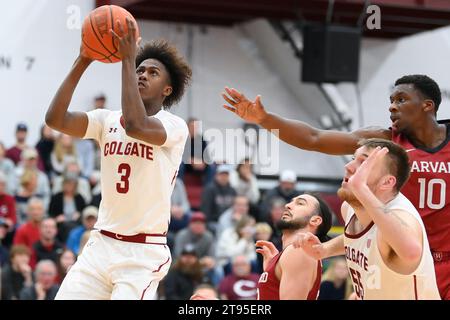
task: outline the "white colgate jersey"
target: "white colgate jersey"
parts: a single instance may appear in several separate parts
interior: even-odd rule
[[[353,282],[355,292],[359,299],[370,300],[424,300],[434,299],[439,300],[440,296],[437,288],[434,265],[425,229],[419,214],[412,204],[403,194],[399,193],[393,200],[385,206],[389,209],[400,209],[408,212],[415,217],[422,227],[423,251],[421,260],[416,270],[410,274],[406,275],[400,274],[394,271],[387,266],[380,254],[377,242],[378,227],[372,223],[356,235],[353,231],[356,216],[353,209],[350,206],[346,216],[346,223],[344,235],[344,239],[345,253],[348,269]]]
[[[150,233],[161,234],[167,231],[170,218],[170,200],[188,134],[188,129],[184,120],[164,110],[160,110],[154,117],[160,120],[166,130],[167,138],[163,146],[152,145],[137,139],[127,136],[123,124],[122,112],[102,109],[87,112],[88,118],[88,126],[84,138],[97,139],[101,150],[101,187],[102,199],[100,205],[98,219],[95,228],[125,235],[132,235],[140,233]]]

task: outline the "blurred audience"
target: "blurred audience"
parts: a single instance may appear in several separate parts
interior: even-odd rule
[[[21,290],[25,287],[31,286],[33,285],[32,270],[30,266],[31,250],[27,246],[21,245],[12,245],[10,252],[10,256],[9,263],[3,268],[1,278],[1,300],[19,300]]]
[[[188,300],[192,295],[195,287],[203,281],[204,277],[201,264],[200,263],[194,247],[188,244],[183,249],[181,253],[169,271],[163,282],[165,298],[169,300]]]
[[[35,276],[35,281],[33,285],[24,287],[20,293],[20,299],[23,300],[54,300],[54,299],[59,288],[59,285],[55,284],[55,278],[57,275],[57,271],[56,266],[54,262],[50,260],[42,260],[36,265]]]
[[[256,205],[260,198],[260,192],[258,186],[257,179],[253,172],[253,167],[248,158],[245,158],[243,162],[238,165],[235,171],[230,171],[230,185],[237,191],[237,195],[244,196],[249,200],[251,204]]]
[[[330,264],[327,269],[322,276],[322,280],[320,288],[318,300],[345,300],[349,298],[353,291],[352,281],[349,277],[349,274],[345,258],[341,257],[336,257],[331,260]]]
[[[257,286],[260,275],[251,272],[251,264],[247,257],[243,255],[237,255],[232,260],[232,273],[224,277],[219,286],[219,292],[222,300],[256,300],[257,296]]]
[[[46,173],[48,178],[51,178],[52,169],[51,158],[51,154],[53,150],[55,141],[54,132],[50,127],[45,124],[41,126],[40,139],[36,145],[36,149],[38,152],[39,156],[43,163],[44,168],[44,172]]]
[[[52,196],[49,208],[49,216],[55,218],[58,225],[58,238],[61,242],[65,243],[71,230],[81,224],[81,213],[86,206],[85,200],[77,191],[78,178],[71,176],[65,176],[63,182],[63,191]]]
[[[76,256],[73,251],[69,249],[65,249],[59,256],[57,262],[57,275],[54,283],[61,284],[70,269],[74,264],[76,261]]]
[[[61,175],[65,168],[67,162],[76,159],[79,163],[79,159],[78,157],[73,139],[71,136],[64,134],[59,134],[56,139],[53,151],[50,156],[52,168],[55,175]]]
[[[21,244],[27,246],[31,250],[34,243],[40,240],[40,224],[45,214],[44,205],[42,200],[38,198],[34,197],[30,198],[27,204],[27,221],[23,224],[19,226],[15,233],[13,241],[14,245]]]
[[[236,227],[232,227],[224,230],[219,239],[217,245],[216,256],[218,263],[226,269],[226,265],[230,263],[233,258],[239,255],[243,255],[247,257],[249,261],[253,261],[256,259],[255,244],[254,240],[255,230],[254,228],[255,222],[254,218],[250,216],[243,216],[236,225]]]
[[[6,150],[4,145],[1,141],[0,144],[0,170],[4,175],[6,180],[5,180],[7,185],[7,189],[9,193],[13,193],[14,189],[15,171],[15,164],[10,159],[5,157]]]
[[[291,170],[285,170],[281,172],[279,179],[279,184],[274,188],[266,192],[263,198],[260,206],[260,210],[263,217],[267,217],[269,209],[274,199],[282,198],[287,203],[291,201],[291,199],[298,195],[299,193],[296,189],[297,176],[295,172]]]
[[[243,216],[247,216],[249,212],[249,199],[245,196],[239,195],[234,198],[233,206],[222,213],[218,221],[216,231],[216,237],[219,238],[224,230],[231,227],[235,227],[237,223]]]
[[[81,239],[83,235],[86,231],[90,231],[94,229],[94,226],[97,221],[98,215],[98,208],[94,206],[87,206],[82,212],[82,225],[74,228],[70,232],[66,244],[68,249],[72,250],[78,256],[80,249]]]
[[[223,164],[218,166],[214,181],[212,182],[203,190],[201,206],[201,211],[206,215],[208,223],[208,228],[215,233],[218,220],[223,212],[232,206],[236,195],[236,191],[231,186],[229,182],[229,174],[231,170],[230,165]]]
[[[178,232],[175,238],[175,242],[174,246],[173,255],[174,257],[178,257],[181,253],[186,244],[191,244],[196,252],[197,256],[201,258],[205,256],[214,256],[215,251],[214,246],[214,237],[212,233],[206,229],[206,219],[205,215],[201,212],[195,212],[190,216],[190,221],[188,227]]]
[[[57,230],[56,221],[52,218],[46,218],[41,221],[40,227],[40,240],[34,243],[32,249],[32,256],[30,264],[33,269],[39,261],[44,260],[50,260],[57,264],[59,255],[61,255],[64,249],[64,245],[56,239],[57,234]]]

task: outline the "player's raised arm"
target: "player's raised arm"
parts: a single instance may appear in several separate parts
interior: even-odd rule
[[[388,152],[387,148],[376,147],[373,151],[350,178],[348,184],[354,194],[364,207],[366,211],[379,229],[379,233],[378,237],[392,249],[398,257],[409,264],[413,265],[421,259],[423,249],[422,240],[423,234],[419,222],[409,213],[403,210],[397,209],[387,209],[385,204],[377,198],[373,192],[369,188],[367,183],[370,173],[374,171],[376,167],[384,165],[384,158]],[[383,183],[386,185],[391,184],[397,184],[393,177]]]
[[[296,248],[301,248],[311,257],[318,260],[324,259],[335,256],[342,255],[345,253],[344,248],[344,242],[343,235],[340,235],[322,244],[318,237],[311,233],[297,233],[293,245]]]
[[[68,109],[75,89],[81,77],[92,61],[92,60],[84,56],[80,53],[68,74],[59,88],[52,101],[48,109],[45,117],[45,121],[48,126],[56,130],[69,135],[82,138],[85,134],[88,123],[88,119],[86,113],[82,112],[69,112]]]
[[[138,81],[136,77],[136,59],[138,46],[141,40],[135,36],[136,25],[130,19],[126,18],[128,32],[126,34],[119,20],[118,23],[119,35],[112,30],[110,31],[114,38],[118,41],[119,47],[119,51],[122,57],[122,109],[126,132],[129,136],[146,142],[155,145],[163,145],[166,141],[167,137],[167,133],[163,125],[160,120],[154,117],[148,117],[145,105],[138,88]]]
[[[379,138],[390,139],[390,131],[379,128],[372,128],[360,129],[353,132],[346,132],[317,129],[302,121],[287,119],[266,111],[261,101],[261,97],[257,96],[255,101],[251,101],[240,92],[235,89],[225,88],[226,93],[222,93],[223,97],[228,104],[223,107],[236,114],[246,121],[252,122],[260,125],[267,130],[279,130],[279,138],[285,142],[302,149],[337,155],[348,154],[352,154],[357,148],[357,144],[360,139],[367,138]]]

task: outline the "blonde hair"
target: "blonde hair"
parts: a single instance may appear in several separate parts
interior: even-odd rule
[[[54,147],[54,151],[53,151],[58,162],[62,162],[63,161],[65,156],[67,155],[71,155],[75,157],[77,156],[75,146],[72,139],[71,147],[67,148],[63,145],[62,140],[64,136],[64,134],[60,134],[57,138]]]
[[[20,179],[20,185],[23,187],[27,185],[31,182],[32,178],[37,178],[37,173],[35,170],[31,169],[25,169]]]
[[[332,258],[329,266],[322,276],[321,282],[327,281],[332,282],[334,282],[335,278],[335,272],[334,272],[336,265],[338,262],[342,262],[346,265],[346,261],[343,257],[340,257],[336,258]],[[353,292],[353,285],[349,275],[345,280],[345,290],[344,299],[348,299],[349,297]]]
[[[256,223],[255,228],[256,233],[267,233],[271,235],[273,231],[269,224],[265,222],[258,222],[260,223]]]

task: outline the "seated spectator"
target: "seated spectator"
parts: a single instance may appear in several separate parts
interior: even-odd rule
[[[202,283],[204,277],[200,263],[195,250],[193,246],[186,245],[172,267],[171,268],[163,282],[165,297],[168,300],[188,300],[192,295],[195,287],[201,283]]]
[[[273,232],[270,241],[275,245],[278,250],[282,250],[282,246],[281,237],[282,235],[280,230],[276,228],[276,224],[281,218],[285,210],[286,202],[281,198],[274,198],[272,201],[267,218],[265,220],[271,228]]]
[[[91,189],[90,182],[86,178],[82,177],[79,164],[75,158],[69,158],[66,163],[64,171],[62,175],[57,176],[53,179],[53,183],[52,194],[54,195],[60,192],[62,192],[63,188],[63,182],[66,177],[77,180],[77,191],[83,198],[86,204],[90,203],[92,199]],[[98,180],[101,178],[98,176]]]
[[[248,216],[249,212],[249,203],[248,199],[244,196],[236,196],[234,200],[233,206],[225,211],[219,218],[216,230],[216,237],[219,238],[224,230],[228,228],[235,227],[238,221],[244,216]]]
[[[77,178],[70,176],[65,176],[63,183],[63,191],[52,196],[49,208],[49,216],[56,219],[58,226],[58,239],[65,244],[70,231],[81,224],[81,213],[86,205],[85,201],[81,195],[77,193],[77,185],[78,181]]]
[[[57,264],[59,255],[61,255],[64,249],[64,245],[56,239],[57,231],[56,221],[52,218],[46,218],[41,221],[40,227],[40,239],[33,244],[32,258],[30,264],[33,269],[39,261],[44,260],[50,260]]]
[[[270,208],[274,199],[282,198],[288,204],[292,199],[300,193],[296,189],[297,177],[295,172],[291,170],[285,170],[281,172],[278,186],[272,189],[267,191],[264,196],[260,206],[260,210],[262,217],[267,217],[269,208]]]
[[[194,292],[190,299],[191,300],[219,300],[219,295],[217,290],[213,285],[206,283],[205,283],[198,285],[194,290]]]
[[[344,257],[337,257],[333,258],[328,268],[322,276],[322,280],[320,288],[318,300],[345,300],[349,298],[353,291],[352,281],[349,277],[349,274],[346,261]]]
[[[37,178],[37,184],[35,193],[42,197],[46,208],[48,207],[48,205],[51,193],[50,192],[50,183],[48,177],[38,166],[38,162],[39,156],[37,150],[33,148],[25,148],[21,154],[21,160],[15,170],[15,179],[13,184],[13,194],[17,193],[20,186],[21,179],[25,171],[29,170],[36,172]]]
[[[6,185],[7,183],[5,175],[0,171],[0,217],[7,226],[7,232],[12,233],[14,230],[17,221],[16,212],[16,205],[14,197],[6,193]]]
[[[216,255],[219,265],[224,267],[231,262],[233,258],[239,255],[243,255],[247,257],[249,261],[253,261],[256,259],[255,244],[254,240],[255,228],[254,230],[255,221],[253,217],[249,216],[243,216],[236,226],[228,229],[224,230],[218,241],[217,246]]]
[[[39,156],[43,163],[44,171],[49,179],[51,178],[52,166],[50,157],[53,150],[55,141],[54,132],[50,127],[45,124],[41,126],[40,137],[38,142],[35,147],[38,152]]]
[[[233,258],[232,263],[232,273],[226,276],[219,285],[219,292],[222,300],[257,300],[257,287],[260,275],[255,273],[251,273],[251,264],[247,257],[242,255],[238,255]]]
[[[21,291],[24,287],[33,285],[32,270],[29,264],[30,262],[31,252],[29,248],[23,245],[15,245],[11,247],[9,264],[8,264],[3,268],[1,278],[1,299],[6,300],[18,300]]]
[[[267,241],[271,241],[272,237],[273,231],[269,224],[264,222],[260,222],[255,225],[255,242],[260,241],[258,240]],[[262,255],[258,254],[256,260],[255,270],[254,271],[259,274],[262,274],[264,271],[263,266],[263,262],[264,260]]]
[[[209,279],[209,283],[210,283],[215,286],[219,286],[218,285],[223,278],[224,276],[224,271],[222,267],[218,265],[216,260],[214,257],[210,256],[205,256],[199,259],[202,269],[203,273],[205,277],[205,278]]]
[[[14,186],[13,188],[15,177],[15,166],[14,162],[10,160],[11,159],[5,157],[5,154],[6,150],[2,142],[0,142],[0,172],[4,173],[6,184],[7,184],[6,189],[8,193],[13,194],[14,192]]]
[[[27,207],[29,200],[33,197],[39,198],[43,199],[41,195],[37,193],[37,175],[36,171],[32,170],[25,170],[20,180],[20,187],[15,195],[15,199],[17,207],[17,214],[16,212],[17,224],[19,226],[25,222],[27,217]]]
[[[28,218],[26,222],[19,227],[18,228],[15,233],[13,241],[13,245],[22,244],[26,246],[32,251],[32,247],[35,242],[39,241],[40,237],[40,224],[43,219],[45,214],[43,201],[38,198],[34,197],[30,198],[27,204],[27,214]]]
[[[3,266],[7,263],[8,259],[8,247],[4,244],[4,240],[7,234],[8,230],[8,225],[5,221],[5,219],[0,217],[0,271]]]
[[[176,235],[173,253],[173,257],[178,257],[181,253],[186,244],[191,244],[196,252],[197,256],[201,258],[205,256],[214,256],[214,237],[211,232],[206,229],[206,218],[204,214],[200,212],[195,212],[191,215],[188,228],[182,230]]]
[[[207,217],[208,227],[212,232],[216,233],[216,226],[219,218],[222,213],[233,205],[234,199],[236,195],[236,192],[229,183],[229,173],[232,168],[228,165],[219,165],[215,177],[214,181],[209,184],[203,191],[202,197],[201,210]]]
[[[79,254],[82,235],[87,231],[93,230],[94,226],[97,221],[98,215],[98,208],[92,206],[88,206],[83,210],[82,215],[82,225],[75,228],[70,231],[67,241],[66,246],[77,255]]]
[[[58,259],[57,268],[58,273],[54,283],[56,283],[60,285],[64,279],[70,269],[74,264],[76,261],[76,256],[73,251],[69,250],[70,249],[66,249],[59,255]]]
[[[174,189],[171,198],[171,218],[169,227],[169,231],[167,235],[169,247],[173,248],[173,244],[175,236],[179,230],[186,228],[189,222],[190,214],[190,206],[187,197],[186,191],[182,180],[176,178]]]
[[[14,165],[18,165],[22,158],[21,155],[23,150],[30,148],[30,147],[26,142],[27,135],[28,131],[27,125],[24,123],[19,123],[16,128],[16,131],[15,135],[16,141],[15,145],[6,151],[5,156],[13,161]],[[44,170],[43,164],[41,160],[37,158],[37,168],[42,171]]]
[[[42,260],[36,265],[35,276],[36,280],[34,284],[23,288],[20,293],[20,300],[54,300],[59,287],[60,286],[55,284],[55,278],[57,274],[56,266],[53,261],[49,260]]]
[[[237,166],[236,170],[230,172],[230,184],[236,191],[238,196],[244,196],[249,200],[251,204],[255,205],[259,202],[260,196],[260,192],[258,187],[258,183],[256,177],[253,172],[253,167],[248,158],[246,158]]]
[[[60,134],[56,139],[53,151],[50,156],[50,158],[54,174],[59,175],[63,174],[66,164],[74,159],[78,160],[77,154],[74,142],[72,137],[68,135],[64,134]]]
[[[202,135],[200,125],[202,123],[195,118],[190,118],[187,123],[189,132],[189,139],[187,139],[185,149],[184,148],[183,160],[180,166],[179,175],[180,179],[182,179],[189,190],[190,186],[190,183],[195,182],[195,183],[200,182],[201,186],[206,186],[212,182],[214,175],[215,167],[207,149],[207,142]],[[191,199],[189,199],[191,203],[192,204]],[[194,208],[198,210],[198,207]]]

